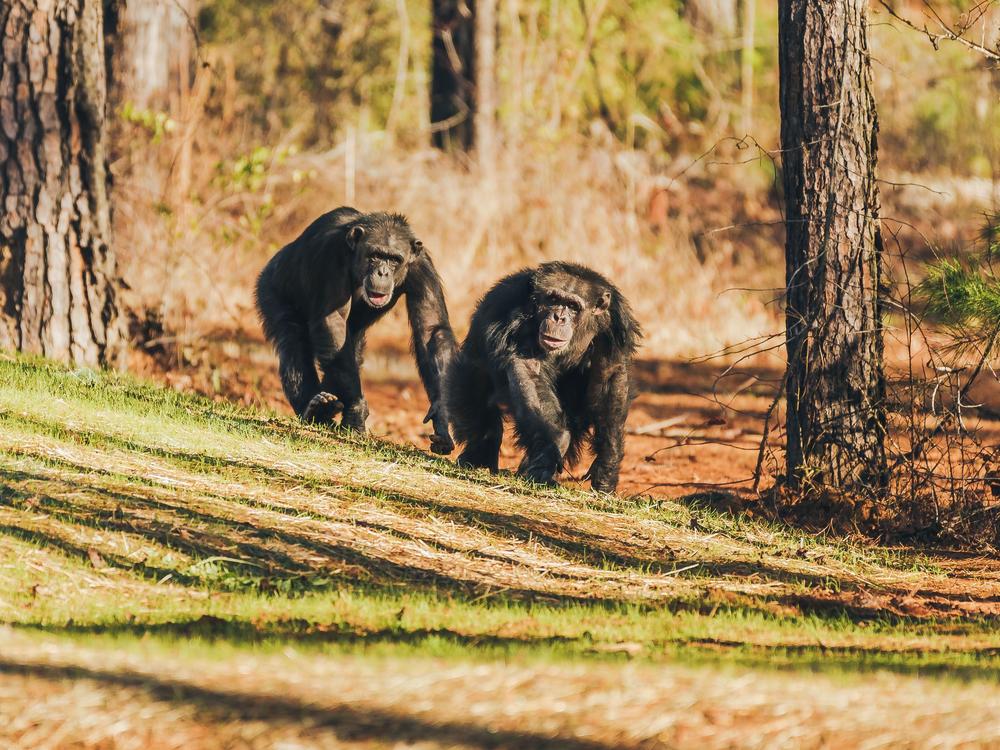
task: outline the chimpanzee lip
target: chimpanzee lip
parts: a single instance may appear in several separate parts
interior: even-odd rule
[[[543,334],[541,334],[540,339],[543,346],[548,349],[553,351],[564,347],[568,343],[568,339],[561,339]]]
[[[392,295],[388,293],[382,293],[376,292],[366,289],[365,291],[368,302],[375,307],[382,307],[388,302]]]

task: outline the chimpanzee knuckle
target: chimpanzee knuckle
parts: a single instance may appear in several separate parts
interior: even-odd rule
[[[451,453],[455,447],[454,443],[449,436],[441,435],[433,435],[431,438],[431,449],[435,454],[442,455],[447,455]]]
[[[618,480],[617,475],[613,477],[596,477],[592,479],[591,485],[592,491],[604,493],[613,493],[617,486]]]

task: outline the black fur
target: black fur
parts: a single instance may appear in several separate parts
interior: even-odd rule
[[[417,365],[431,404],[428,419],[435,425],[431,446],[436,453],[448,453],[453,449],[442,391],[442,380],[456,347],[439,276],[431,260],[402,215],[385,213],[363,214],[353,208],[341,207],[318,218],[295,240],[275,254],[261,272],[256,285],[256,304],[266,337],[273,343],[279,358],[279,372],[286,397],[298,416],[306,420],[329,424],[341,408],[343,427],[363,430],[369,411],[361,389],[360,374],[366,331],[405,295]]]
[[[504,415],[512,416],[518,443],[526,452],[518,472],[536,481],[551,482],[564,465],[576,462],[585,439],[589,438],[596,457],[588,473],[594,490],[610,492],[616,488],[624,449],[624,426],[632,396],[631,364],[642,334],[625,298],[614,285],[597,272],[576,264],[552,262],[502,278],[481,300],[472,318],[469,333],[447,373],[446,398],[455,440],[465,446],[458,463],[497,471]],[[560,321],[561,294],[580,303],[569,324],[570,336],[562,349],[550,351],[540,342],[547,316]]]

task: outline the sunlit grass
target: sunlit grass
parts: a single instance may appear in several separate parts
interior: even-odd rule
[[[993,618],[982,615],[911,618],[879,604],[949,583],[944,570],[925,556],[799,533],[786,527],[717,513],[706,506],[592,495],[574,490],[536,488],[510,476],[468,475],[451,463],[384,443],[301,426],[286,419],[179,394],[120,376],[74,371],[31,360],[5,358],[0,367],[0,621],[30,631],[125,640],[144,635],[171,642],[194,639],[258,648],[294,643],[303,648],[370,653],[426,653],[454,658],[644,659],[706,658],[818,667],[960,668],[993,675],[1000,642]],[[990,595],[989,582],[970,582],[970,596]]]

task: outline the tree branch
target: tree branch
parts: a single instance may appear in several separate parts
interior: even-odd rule
[[[925,0],[925,4],[931,12],[933,23],[938,27],[939,31],[933,31],[925,24],[922,28],[903,16],[890,5],[888,0],[877,0],[878,4],[884,8],[892,17],[910,28],[926,35],[936,50],[941,40],[955,41],[980,54],[991,60],[1000,62],[1000,49],[995,50],[970,40],[963,36],[968,27],[956,30],[948,25]]]

